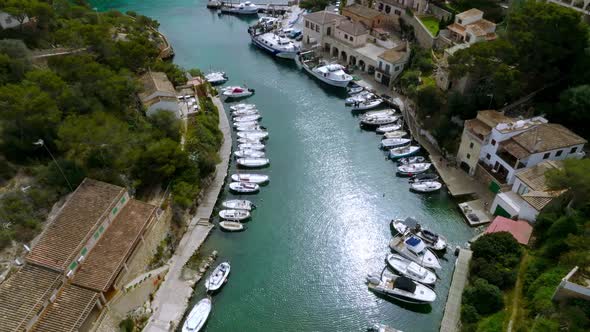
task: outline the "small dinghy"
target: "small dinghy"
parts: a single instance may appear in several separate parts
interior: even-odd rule
[[[395,219],[393,220],[392,220],[390,225],[391,229],[396,231],[396,232],[401,235],[405,235],[408,231],[409,233],[410,227],[401,219]],[[409,218],[405,220],[415,221],[414,220],[414,219]]]
[[[229,200],[222,202],[222,206],[228,209],[246,210],[249,211],[255,208],[255,206],[251,201],[247,200],[246,200],[232,199],[234,200]]]
[[[362,119],[361,120],[360,125],[366,127],[376,127],[389,124],[395,123],[399,118],[398,116],[374,116],[372,117],[366,117]]]
[[[420,224],[416,224],[415,228],[414,228],[413,232],[419,237],[431,248],[435,250],[445,250],[447,247],[447,239],[441,235],[424,228],[422,228]]]
[[[256,109],[242,109],[244,110],[240,110],[232,112],[232,116],[235,117],[239,116],[258,115],[259,113],[260,112]]]
[[[241,131],[236,134],[239,138],[242,138],[255,139],[259,140],[267,138],[269,135],[267,131]]]
[[[410,143],[412,139],[400,138],[386,138],[388,139],[383,139],[380,144],[381,148],[385,149],[389,149],[398,147],[406,145]]]
[[[366,100],[362,102],[357,102],[352,105],[352,111],[359,111],[372,109],[378,107],[383,101],[383,99],[379,98],[375,98],[377,99]]]
[[[253,183],[258,184],[263,184],[268,182],[269,180],[269,176],[267,175],[262,174],[246,173],[241,173],[237,174],[232,174],[231,177],[232,181],[243,182]]]
[[[409,181],[410,183],[419,181],[434,180],[438,180],[439,176],[437,174],[433,173],[420,173],[422,174],[418,174],[411,177]]]
[[[269,165],[270,161],[266,158],[238,158],[237,160],[237,164],[244,167],[252,168],[263,167]]]
[[[223,262],[217,266],[208,277],[205,282],[205,288],[210,292],[214,292],[220,289],[224,285],[227,280],[231,268],[229,262]]]
[[[402,125],[401,124],[393,123],[391,124],[383,125],[376,128],[376,132],[378,133],[382,133],[386,134],[390,132],[399,131],[402,127]]]
[[[410,184],[411,190],[416,192],[425,193],[434,192],[440,190],[442,187],[442,183],[432,180],[423,180],[421,181],[413,182]]]
[[[229,232],[237,232],[245,230],[245,226],[241,223],[236,221],[229,221],[226,220],[219,222],[219,226],[220,226],[222,230]]]
[[[431,303],[436,300],[436,293],[431,289],[404,276],[400,276],[384,271],[381,276],[373,274],[368,275],[367,278],[368,288],[373,292],[388,296],[404,302],[419,304]]]
[[[262,118],[262,116],[258,114],[254,114],[256,115],[249,115],[234,117],[233,119],[234,123],[247,122],[256,121]]]
[[[208,298],[204,298],[197,303],[193,308],[187,317],[184,323],[182,328],[182,332],[196,332],[201,330],[205,324],[211,311],[212,307],[212,301]]]
[[[400,164],[404,164],[421,163],[425,162],[426,159],[422,156],[411,156],[413,157],[401,158],[396,161]]]
[[[414,163],[410,164],[403,164],[397,167],[397,173],[400,175],[410,176],[426,172],[431,166],[433,164],[429,163]]]
[[[242,138],[237,138],[237,142],[240,144],[263,144],[261,140],[256,138],[250,138],[240,137]]]
[[[250,212],[245,210],[227,209],[228,210],[223,210],[219,211],[219,215],[221,218],[233,221],[239,221],[247,219],[250,217]]]
[[[410,145],[411,146],[406,146],[392,149],[390,150],[389,157],[392,159],[398,159],[398,158],[410,156],[416,153],[420,150],[420,146],[416,146]]]
[[[242,144],[238,144],[238,149],[241,150],[255,150],[262,151],[265,149],[265,145],[261,143],[240,143]]]
[[[419,237],[412,235],[404,236],[398,235],[391,240],[389,245],[391,249],[397,252],[402,256],[415,262],[427,268],[440,269],[441,267],[438,259],[434,253],[428,249],[424,241]]]
[[[228,78],[225,72],[213,72],[206,75],[205,76],[206,81],[210,83],[212,85],[219,85],[225,83],[228,79]]]
[[[230,106],[230,109],[233,111],[243,110],[250,109],[256,109],[256,105],[254,104],[239,103],[239,104],[234,105]]]
[[[223,89],[222,96],[226,98],[241,98],[248,97],[254,94],[254,89],[245,88],[237,86],[233,86],[235,87],[229,87],[225,89]]]
[[[395,131],[385,132],[384,134],[384,138],[402,138],[406,136],[407,136],[408,133],[406,131],[402,130],[393,130]]]
[[[245,194],[250,193],[255,193],[259,191],[259,185],[254,183],[244,182],[233,182],[229,184],[229,188],[234,192]]]
[[[234,156],[237,158],[261,158],[265,157],[265,153],[263,151],[255,150],[239,150],[234,152]]]
[[[369,91],[362,91],[349,97],[345,100],[345,105],[349,106],[354,104],[358,102],[358,103],[363,102],[367,100],[377,98],[374,94]]]
[[[436,275],[431,271],[423,267],[418,264],[407,259],[397,254],[389,254],[386,259],[387,263],[393,270],[401,275],[421,283],[430,285],[434,284],[437,280]]]
[[[357,84],[353,82],[350,82],[347,88],[347,93],[350,95],[358,94],[359,93],[363,91],[364,91],[364,87]]]

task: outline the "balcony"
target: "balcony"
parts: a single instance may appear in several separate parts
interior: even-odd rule
[[[508,183],[507,182],[508,171],[505,167],[498,163],[495,165],[498,165],[494,168],[488,165],[482,161],[481,160],[477,163],[487,172],[487,174],[495,179],[500,185],[504,185]]]

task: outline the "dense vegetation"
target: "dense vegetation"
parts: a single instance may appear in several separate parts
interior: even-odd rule
[[[171,63],[159,59],[161,39],[155,29],[159,23],[146,17],[131,13],[124,15],[118,12],[97,13],[86,6],[83,1],[0,0],[0,7],[16,17],[36,17],[36,22],[18,28],[0,31],[0,129],[0,180],[5,186],[0,202],[0,247],[6,246],[12,240],[27,241],[37,232],[54,202],[77,186],[86,176],[124,186],[139,195],[149,194],[154,188],[171,186],[175,205],[183,209],[191,206],[200,188],[201,180],[213,171],[217,158],[216,152],[221,143],[217,111],[202,88],[198,95],[203,111],[188,123],[185,147],[181,146],[180,123],[171,112],[161,111],[147,118],[136,97],[141,88],[137,77],[148,70],[164,71],[174,84],[186,83],[185,71]],[[45,63],[34,63],[31,50],[48,49],[54,46],[73,49],[83,48],[84,52],[51,58]],[[60,168],[53,162],[51,152]],[[43,145],[35,144],[41,138]]]

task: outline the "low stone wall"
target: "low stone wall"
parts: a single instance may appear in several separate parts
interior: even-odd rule
[[[432,48],[435,44],[436,37],[432,36],[428,30],[416,16],[409,17],[404,15],[404,20],[410,25],[414,28],[414,34],[416,39],[421,47],[428,49]]]
[[[485,168],[478,163],[475,170],[474,178],[478,181],[484,184],[489,187],[491,183],[491,182],[495,182],[498,186],[500,188],[499,192],[502,192],[510,190],[511,186],[511,185],[499,183]]]
[[[452,13],[446,10],[436,6],[432,4],[429,4],[428,8],[428,12],[437,17],[439,20],[443,18],[446,19],[450,18],[452,15]]]

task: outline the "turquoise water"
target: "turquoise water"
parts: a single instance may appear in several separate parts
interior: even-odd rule
[[[246,101],[258,104],[270,133],[267,150],[272,165],[261,172],[271,175],[271,182],[257,195],[250,197],[258,206],[244,233],[224,233],[215,229],[204,247],[204,252],[219,250],[221,258],[231,261],[232,271],[228,284],[214,298],[214,307],[206,331],[361,331],[373,322],[382,322],[406,331],[438,331],[450,282],[454,258],[450,250],[442,262],[441,281],[436,287],[438,298],[431,307],[414,307],[382,299],[369,292],[364,282],[367,273],[381,271],[391,235],[387,221],[395,217],[413,216],[432,229],[446,235],[452,246],[463,244],[473,234],[445,192],[428,196],[409,193],[407,179],[395,177],[394,166],[377,147],[380,137],[374,133],[360,130],[357,118],[344,108],[342,94],[322,86],[287,61],[274,59],[251,45],[246,31],[250,20],[229,16],[220,17],[205,8],[206,0],[180,0],[176,1],[137,0],[133,1],[93,1],[101,9],[133,10],[157,19],[176,51],[175,62],[186,68],[223,69],[230,77],[230,84],[245,84],[256,89],[256,94]],[[198,283],[193,302],[204,296],[203,285]]]

